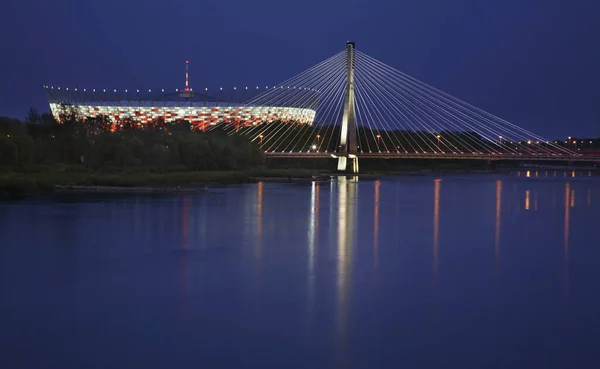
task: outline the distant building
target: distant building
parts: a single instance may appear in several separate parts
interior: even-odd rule
[[[161,119],[168,123],[187,120],[195,127],[202,130],[218,123],[236,123],[244,126],[261,124],[275,121],[292,122],[311,125],[315,117],[316,111],[310,108],[287,106],[256,106],[220,101],[214,98],[204,95],[181,98],[179,94],[161,95],[154,99],[148,97],[137,99],[131,99],[127,96],[120,97],[115,93],[107,99],[98,97],[106,97],[106,93],[62,90],[46,86],[45,89],[48,97],[50,109],[55,119],[59,120],[61,115],[68,110],[73,112],[83,118],[106,116],[117,125],[120,121],[129,120],[142,124]]]
[[[234,88],[228,101],[205,94],[199,94],[189,88],[188,64],[186,60],[186,80],[185,89],[165,94],[164,89],[157,93],[136,91],[132,93],[126,90],[123,92],[100,90],[73,89],[50,86],[44,86],[52,114],[59,122],[61,116],[68,111],[76,114],[82,118],[108,117],[115,124],[126,120],[134,121],[141,125],[158,120],[163,120],[167,123],[187,120],[195,127],[202,130],[218,123],[229,123],[244,126],[257,125],[277,121],[312,125],[315,117],[319,96],[315,90],[292,87],[293,89],[279,87],[268,90],[250,99],[246,96],[248,92],[247,88],[241,91],[236,100]],[[224,93],[220,89],[219,94]]]

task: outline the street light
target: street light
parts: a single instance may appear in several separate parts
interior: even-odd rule
[[[437,134],[439,135],[436,135],[437,141],[437,148],[439,152],[440,150],[440,141],[441,135]]]
[[[258,136],[260,140],[260,143],[258,144],[262,145],[262,141],[264,136],[262,135],[264,134],[261,134]]]

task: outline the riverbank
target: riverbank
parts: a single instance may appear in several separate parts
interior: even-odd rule
[[[330,176],[340,175],[329,170],[296,168],[286,169],[263,168],[249,170],[227,171],[192,171],[163,173],[141,172],[127,172],[93,173],[69,168],[69,170],[61,171],[54,170],[23,173],[8,173],[0,174],[0,198],[31,195],[49,194],[59,192],[121,193],[185,193],[202,192],[207,185],[222,185],[248,183],[261,181],[266,182],[295,182],[319,179],[328,180]],[[386,175],[414,175],[430,173],[430,170],[397,170],[395,171],[373,171],[359,174],[361,178],[376,178]]]
[[[296,182],[316,180],[327,180],[331,177],[340,174],[322,169],[306,169],[298,168],[284,169],[262,168],[260,169],[229,171],[192,171],[161,173],[143,172],[117,172],[103,173],[72,170],[60,171],[45,171],[25,173],[8,173],[0,174],[0,198],[6,198],[67,192],[112,193],[196,193],[205,191],[206,186],[251,183],[260,181],[267,182]],[[359,177],[365,179],[375,179],[384,176],[394,176],[429,175],[433,173],[478,174],[501,173],[529,170],[529,168],[499,169],[437,169],[439,170],[407,168],[403,170],[372,170],[361,173]],[[593,175],[590,170],[589,176]]]
[[[246,183],[253,182],[259,179],[283,181],[297,179],[310,179],[316,176],[328,176],[327,172],[314,170],[296,169],[256,169],[252,170],[230,171],[194,171],[163,173],[133,172],[129,173],[96,173],[69,171],[57,171],[26,173],[8,173],[0,174],[0,197],[19,195],[41,194],[59,191],[119,192],[171,192],[196,191],[201,186],[208,185]]]

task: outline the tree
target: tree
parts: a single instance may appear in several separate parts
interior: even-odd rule
[[[170,152],[168,147],[164,145],[159,144],[155,144],[152,148],[150,154],[153,163],[155,167],[161,171],[165,171],[168,167],[170,158]]]
[[[15,141],[12,137],[7,137],[4,135],[0,135],[0,167],[8,168],[12,168],[16,167],[17,163],[18,153],[18,148]]]
[[[22,134],[15,137],[15,142],[17,149],[17,160],[16,165],[18,169],[22,171],[27,169],[33,162],[34,158],[35,146],[35,141],[28,135]]]
[[[42,120],[41,116],[36,108],[32,107],[30,107],[29,111],[25,120],[26,123],[31,124],[41,124]]]
[[[41,116],[41,124],[46,125],[56,125],[57,123],[54,117],[51,113],[43,113]]]

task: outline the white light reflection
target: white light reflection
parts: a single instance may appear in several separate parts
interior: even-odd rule
[[[337,275],[337,289],[338,301],[337,326],[340,349],[343,357],[346,338],[346,323],[348,310],[349,292],[349,285],[351,274],[352,259],[355,236],[355,223],[357,210],[356,201],[358,190],[357,181],[357,177],[346,178],[342,176],[338,178],[338,205],[337,203],[338,216]]]
[[[319,220],[319,214],[320,182],[312,181],[311,194],[308,228],[308,270],[307,274],[308,278],[308,283],[307,318],[309,322],[312,320],[314,313],[315,291],[316,273],[315,268],[317,253],[318,230]]]

